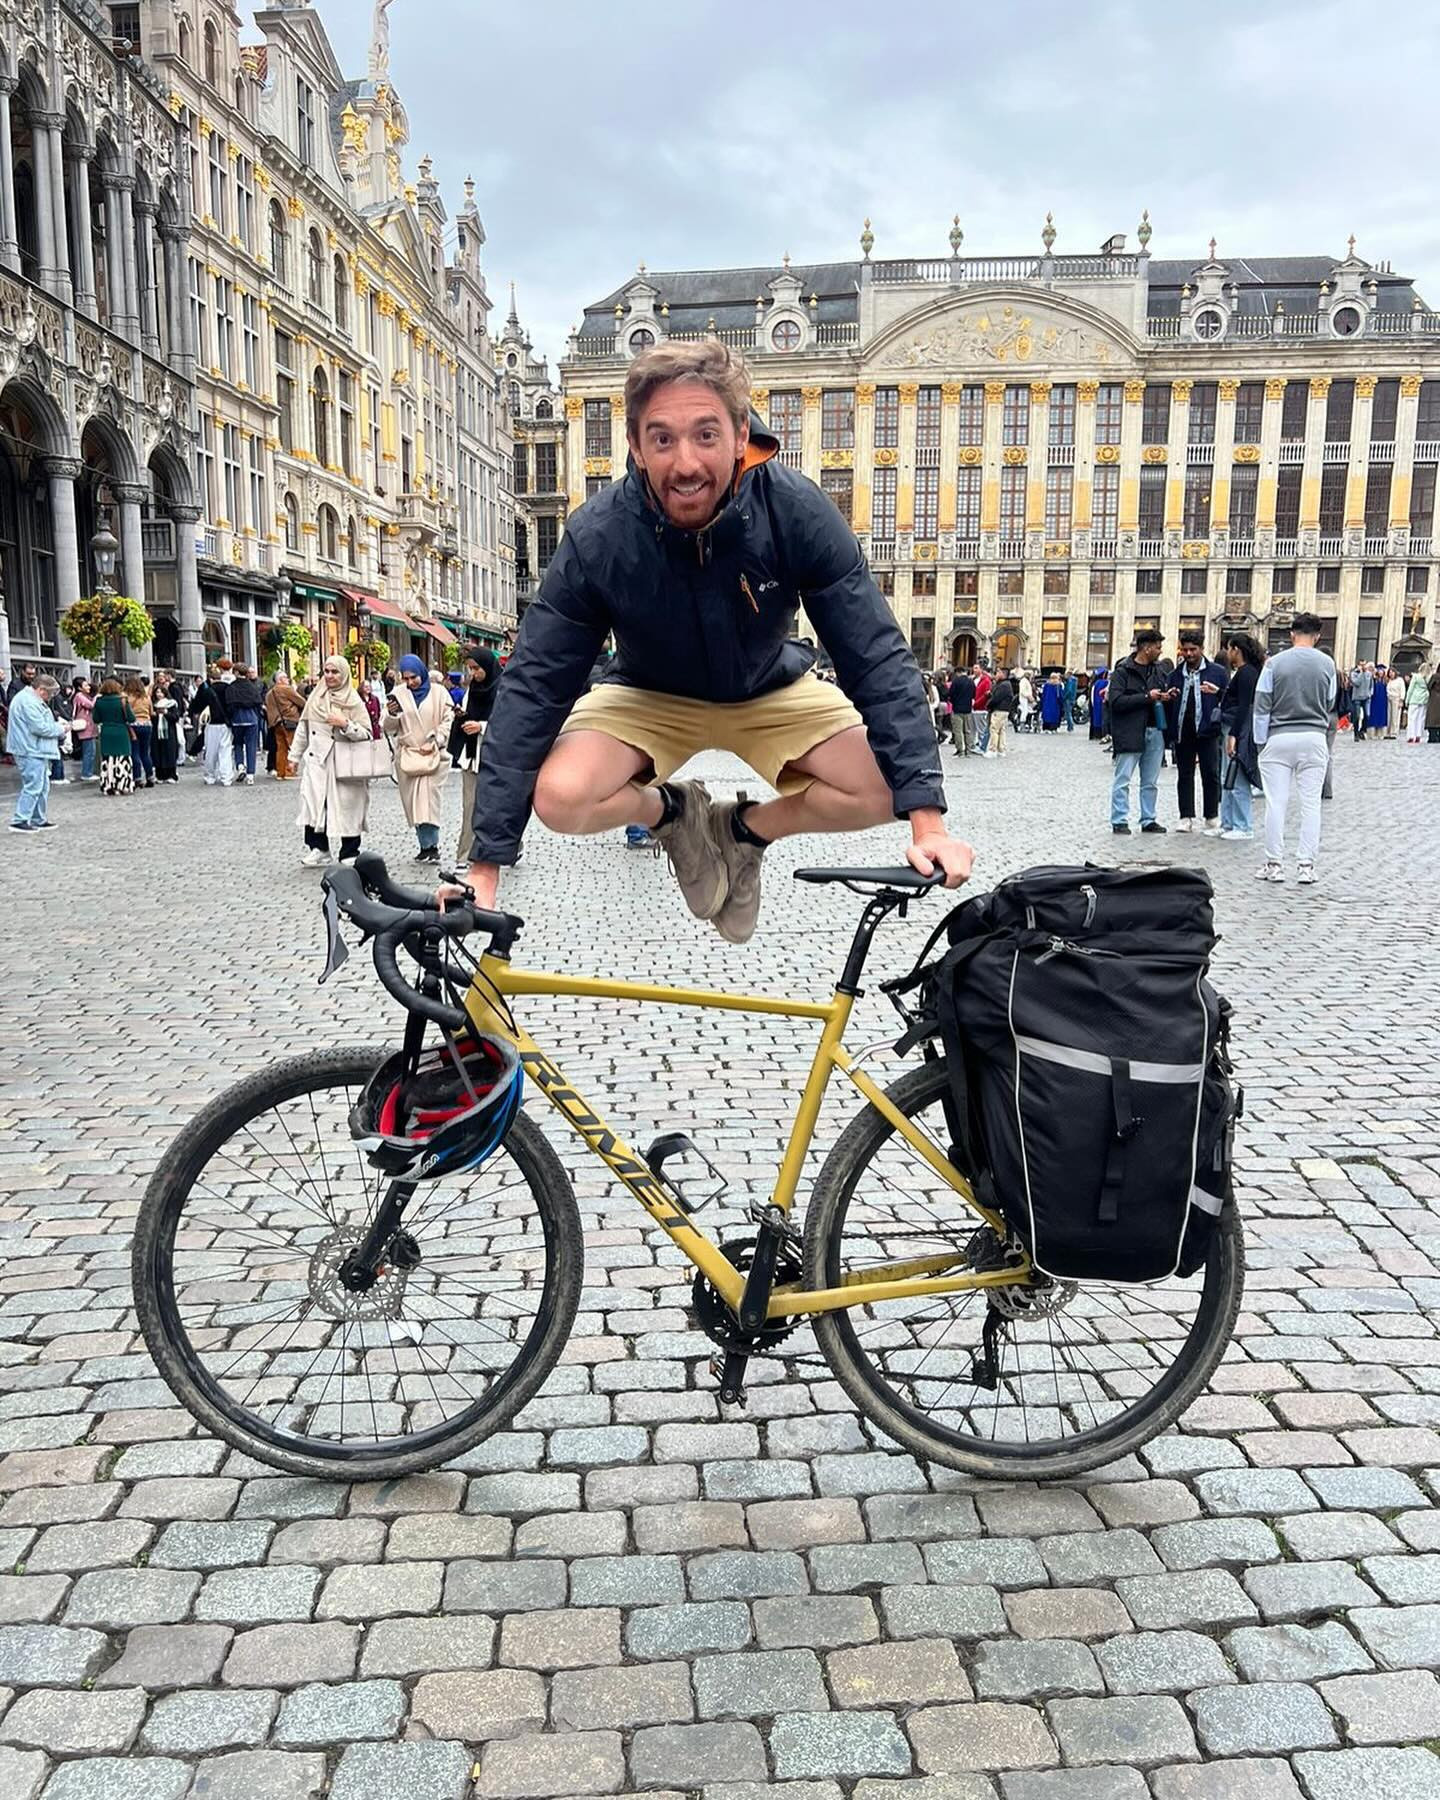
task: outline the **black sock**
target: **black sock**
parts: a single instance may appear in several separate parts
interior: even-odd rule
[[[731,816],[731,832],[737,842],[762,849],[769,847],[771,841],[762,837],[746,824],[744,815],[755,802],[743,801],[737,804]]]
[[[684,810],[684,792],[667,783],[659,783],[656,787],[662,806],[662,814],[654,829],[658,830],[672,823],[681,816]]]

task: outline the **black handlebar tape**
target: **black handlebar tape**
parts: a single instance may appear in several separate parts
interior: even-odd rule
[[[465,1011],[425,995],[406,979],[398,964],[397,951],[405,936],[417,929],[429,926],[430,921],[412,914],[405,914],[377,936],[373,948],[373,959],[378,977],[388,992],[407,1009],[438,1024],[452,1035],[460,1034],[469,1025]]]

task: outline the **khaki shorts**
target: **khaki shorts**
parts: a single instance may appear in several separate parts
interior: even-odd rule
[[[632,747],[649,758],[656,781],[664,781],[695,754],[708,749],[727,750],[740,758],[783,795],[803,791],[814,778],[791,767],[822,743],[864,722],[840,690],[809,672],[796,681],[752,700],[730,704],[691,699],[612,683],[599,685],[578,700],[561,731],[598,730]]]

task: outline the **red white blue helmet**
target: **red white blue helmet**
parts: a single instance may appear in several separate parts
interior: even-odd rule
[[[515,1047],[498,1038],[465,1036],[452,1051],[449,1044],[425,1052],[409,1076],[403,1051],[386,1059],[370,1078],[349,1115],[350,1134],[373,1167],[392,1177],[413,1182],[433,1180],[476,1169],[499,1147],[520,1106],[524,1076]]]

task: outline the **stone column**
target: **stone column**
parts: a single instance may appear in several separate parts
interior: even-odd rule
[[[90,165],[94,157],[93,147],[87,145],[80,148],[70,165],[76,218],[77,264],[74,277],[76,307],[93,318],[98,317],[93,247],[90,178]]]
[[[136,180],[133,174],[124,174],[119,179],[121,227],[121,260],[123,305],[121,311],[120,332],[132,341],[139,336],[139,307],[134,202]]]
[[[564,398],[564,410],[567,426],[565,445],[565,479],[569,507],[572,511],[584,503],[586,491],[584,468],[584,401],[579,395],[571,395]]]
[[[119,534],[121,545],[121,572],[122,592],[146,604],[146,592],[141,522],[141,507],[147,491],[143,485],[118,483],[111,481],[110,489],[117,502]],[[148,676],[153,674],[153,645],[147,644],[138,651],[137,656],[141,672]]]
[[[52,292],[57,291],[58,277],[56,266],[55,217],[50,193],[51,181],[51,135],[45,123],[46,115],[33,111],[28,115],[32,136],[34,172],[37,248],[37,270],[40,284]]]
[[[818,484],[820,479],[821,461],[821,424],[822,390],[819,386],[804,386],[802,390],[802,472]]]
[[[1218,389],[1213,471],[1211,480],[1210,543],[1214,546],[1216,530],[1224,530],[1227,557],[1229,540],[1229,508],[1235,433],[1235,409],[1239,382],[1233,378],[1223,378],[1218,383]],[[1213,610],[1224,610],[1224,578],[1222,574],[1218,604],[1211,584],[1208,602]]]
[[[1392,530],[1409,528],[1421,376],[1412,374],[1400,378],[1394,458],[1390,503],[1390,521]],[[1431,533],[1430,521],[1422,521],[1420,531],[1413,533],[1415,537],[1429,537]]]
[[[1143,379],[1127,379],[1124,384],[1120,453],[1121,475],[1118,522],[1121,535],[1138,534],[1139,516],[1139,478],[1142,455],[1141,437],[1145,383]]]
[[[183,228],[162,220],[159,227],[162,242],[166,287],[167,330],[166,357],[180,379],[189,382],[195,379],[195,353],[189,341],[188,298],[185,285],[185,254],[186,238]]]
[[[913,533],[914,525],[914,500],[916,456],[918,383],[902,381],[899,385],[899,439],[896,514],[896,536]]]
[[[1028,463],[1026,489],[1026,531],[1043,531],[1045,520],[1045,501],[1048,464],[1048,431],[1051,384],[1047,379],[1029,383],[1030,401],[1030,414],[1027,438]],[[1038,638],[1035,647],[1038,651]]]
[[[612,480],[622,478],[625,472],[628,449],[625,420],[625,407],[623,394],[610,395],[611,422],[610,475]],[[530,491],[535,492],[533,484],[535,472],[533,467],[529,471]]]
[[[941,406],[938,503],[938,526],[941,534],[954,533],[957,521],[957,486],[960,382],[946,382],[941,385]]]
[[[1172,381],[1168,444],[1168,474],[1165,513],[1165,531],[1183,531],[1185,490],[1188,473],[1188,433],[1190,400],[1193,383],[1188,378]]]
[[[11,134],[11,98],[16,86],[14,77],[0,75],[0,266],[17,273],[21,269],[14,199],[14,170]]]
[[[81,572],[75,503],[75,484],[83,466],[78,458],[45,458],[43,464],[48,480],[52,519],[57,620],[81,595]],[[64,634],[57,629],[57,643],[62,660],[68,657],[80,671],[89,674],[88,660],[79,657]]]
[[[158,360],[162,355],[159,337],[154,266],[155,223],[158,209],[153,201],[137,200],[136,204],[139,220],[139,265],[138,278],[141,342],[144,353]]]
[[[47,198],[52,211],[54,255],[53,272],[55,293],[65,304],[73,303],[73,290],[68,246],[66,204],[66,174],[63,132],[65,121],[64,113],[42,114],[41,131],[47,142],[47,164],[48,178],[46,195],[37,197],[37,203],[43,205]]]
[[[202,608],[195,543],[195,527],[201,517],[198,506],[172,504],[168,509],[176,528],[176,547],[179,626],[177,654],[178,668],[192,674],[202,674],[204,665]]]
[[[982,557],[985,553],[984,537],[989,533],[992,543],[999,530],[1002,411],[1006,383],[1002,380],[987,380],[984,385],[985,408],[982,441],[982,492],[981,509]]]
[[[1358,529],[1363,533],[1366,520],[1366,503],[1370,463],[1371,426],[1376,376],[1363,374],[1355,377],[1354,396],[1350,434],[1350,449],[1344,522],[1347,530]]]
[[[855,414],[852,480],[852,528],[858,533],[869,534],[872,521],[872,487],[874,447],[874,409],[875,383],[862,381],[855,386]]]
[[[1315,554],[1314,536],[1318,531],[1321,482],[1323,463],[1327,402],[1331,378],[1327,376],[1311,377],[1309,384],[1309,401],[1302,476],[1299,526],[1302,537],[1308,532],[1311,536],[1311,555]],[[1297,593],[1297,611],[1299,607],[1299,597]]]
[[[119,178],[114,172],[105,170],[101,177],[104,190],[107,309],[108,322],[112,330],[123,332],[124,296],[124,275],[121,244],[122,222],[121,194],[117,184]]]
[[[1261,426],[1256,525],[1257,539],[1263,534],[1270,534],[1267,538],[1273,556],[1273,535],[1276,518],[1280,435],[1286,382],[1285,378],[1268,378],[1265,383],[1265,399]],[[1252,593],[1252,610],[1259,613],[1261,609],[1256,605]]]

